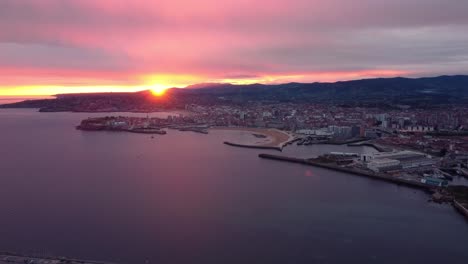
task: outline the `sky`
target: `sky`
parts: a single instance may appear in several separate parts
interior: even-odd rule
[[[158,90],[174,86],[183,87],[190,84],[207,82],[266,83],[331,81],[378,77],[406,76],[411,77],[468,73],[468,0],[215,0],[0,0],[0,95],[40,95],[75,92]]]

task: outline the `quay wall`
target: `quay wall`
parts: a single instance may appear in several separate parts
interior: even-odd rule
[[[468,220],[468,209],[463,206],[462,204],[455,200],[453,200],[453,206],[463,215],[464,215],[467,220]]]
[[[259,154],[259,157],[262,158],[290,162],[298,163],[313,166],[324,168],[328,169],[352,174],[366,177],[385,181],[397,184],[420,189],[429,190],[433,187],[417,182],[403,179],[385,175],[352,168],[348,168],[342,167],[335,165],[323,163],[315,161],[298,158],[282,156],[267,154]]]

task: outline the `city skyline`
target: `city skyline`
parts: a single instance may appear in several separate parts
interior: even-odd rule
[[[465,44],[468,38],[464,33],[468,28],[467,3],[462,1],[417,0],[407,1],[302,1],[222,1],[185,1],[175,3],[171,1],[104,1],[16,1],[2,0],[0,5],[0,95],[48,95],[62,93],[154,90],[161,91],[169,87],[183,87],[191,84],[209,82],[250,83],[325,82],[380,77],[413,77],[462,74],[468,72],[468,49]]]

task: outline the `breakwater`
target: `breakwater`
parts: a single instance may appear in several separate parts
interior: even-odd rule
[[[223,143],[230,146],[246,148],[261,149],[269,149],[273,150],[282,151],[282,149],[281,147],[269,146],[253,145],[239,144],[226,141]]]
[[[453,200],[453,206],[463,215],[464,215],[467,220],[468,220],[468,209],[465,207],[460,203],[456,200]]]
[[[267,154],[259,154],[259,158],[269,159],[288,162],[298,163],[306,165],[314,166],[347,173],[385,181],[393,183],[400,185],[404,185],[410,187],[426,190],[432,189],[432,187],[422,183],[414,181],[394,177],[380,173],[376,173],[356,168],[352,168],[342,167],[337,165],[325,163],[313,160],[298,158],[283,156]]]

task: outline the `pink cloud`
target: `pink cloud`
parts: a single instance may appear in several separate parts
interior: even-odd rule
[[[53,81],[45,72],[61,74],[55,81],[74,83],[74,78],[81,80],[92,79],[103,84],[120,83],[124,85],[136,82],[141,75],[162,74],[174,74],[197,75],[212,79],[220,79],[224,76],[276,76],[278,80],[288,80],[297,77],[297,81],[333,80],[401,74],[422,74],[455,73],[468,70],[468,49],[461,44],[468,40],[462,33],[468,29],[468,2],[451,0],[397,0],[393,1],[375,0],[350,1],[346,0],[292,0],[222,1],[214,0],[162,1],[138,0],[129,1],[119,0],[59,0],[25,1],[5,0],[0,3],[0,75],[8,75],[7,69],[16,69],[17,76],[31,75],[15,82],[22,83],[25,79]],[[13,49],[10,43],[16,43],[18,47]],[[446,54],[448,46],[451,53]]]

